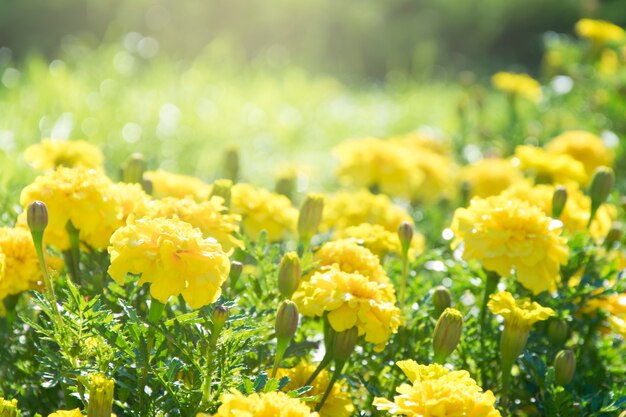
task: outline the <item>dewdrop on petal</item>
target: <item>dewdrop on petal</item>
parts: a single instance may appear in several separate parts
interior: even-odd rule
[[[571,350],[563,350],[558,352],[556,356],[554,361],[555,375],[555,380],[556,384],[560,386],[564,386],[570,383],[573,379],[576,367],[576,358],[574,352]]]
[[[554,191],[552,199],[552,218],[556,219],[560,218],[566,205],[568,197],[567,189],[563,186],[557,186]]]
[[[281,294],[286,298],[290,298],[300,285],[301,277],[301,269],[299,257],[296,252],[290,252],[284,255],[279,266],[278,275],[278,288]]]

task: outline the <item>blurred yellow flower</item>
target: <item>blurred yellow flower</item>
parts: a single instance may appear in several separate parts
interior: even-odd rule
[[[618,70],[620,66],[620,59],[618,53],[611,49],[606,49],[602,51],[598,65],[598,71],[600,75],[607,76],[611,76],[615,74]]]
[[[411,417],[456,417],[460,416],[475,417],[500,417],[501,415],[495,407],[495,397],[491,391],[485,391],[474,381],[466,371],[450,371],[446,368],[438,364],[428,365],[421,365],[411,360],[397,362],[397,364],[409,379],[412,385],[402,384],[396,390],[400,395],[394,397],[394,402],[381,398],[375,398],[373,404],[377,409],[386,411],[390,414],[396,414]]]
[[[40,267],[31,234],[29,229],[19,228],[0,228],[0,302],[9,295],[17,294],[38,287],[41,283],[43,279]]]
[[[450,141],[437,137],[432,134],[417,131],[391,137],[388,139],[390,142],[395,143],[406,149],[411,149],[414,151],[428,150],[429,152],[436,153],[443,156],[451,155],[451,146]]]
[[[506,72],[499,72],[494,74],[491,79],[493,86],[502,91],[510,94],[523,97],[530,101],[535,102],[541,100],[542,96],[541,86],[538,81],[534,79],[527,74],[521,74]]]
[[[529,298],[524,298],[516,300],[510,292],[502,291],[491,295],[487,305],[492,313],[502,316],[505,321],[505,326],[520,329],[530,329],[535,322],[546,320],[556,314],[553,309],[541,306],[538,302],[531,302]]]
[[[603,166],[612,167],[614,159],[614,153],[604,143],[601,138],[594,134],[586,131],[567,131],[556,137],[546,144],[546,150],[550,153],[556,155],[567,155],[580,162],[585,166],[586,177],[590,179],[598,167]]]
[[[98,147],[87,142],[83,141],[73,141],[63,140],[43,139],[41,143],[29,146],[24,152],[24,160],[38,170],[51,170],[61,166],[71,168],[79,166],[87,168],[101,169],[104,161],[104,156]]]
[[[53,413],[48,415],[48,417],[83,417],[83,415],[78,407],[77,409],[69,410],[59,410]]]
[[[350,417],[353,413],[355,409],[347,389],[346,385],[338,381],[333,387],[329,396],[319,412],[320,417]],[[291,391],[303,387],[315,370],[317,366],[310,364],[302,363],[292,368],[280,368],[277,373],[276,378],[288,377],[290,381],[283,389],[283,391]],[[330,375],[326,370],[322,370],[311,384],[312,389],[305,394],[308,396],[317,396],[321,399],[330,382]],[[308,402],[307,405],[313,410],[317,404],[317,402]]]
[[[152,200],[152,199],[143,189],[140,184],[132,183],[127,183],[119,182],[112,185],[115,198],[119,206],[122,222],[125,223],[127,218],[132,215],[138,216],[146,212],[148,206]]]
[[[620,27],[612,23],[602,20],[598,20],[583,18],[576,23],[575,27],[575,31],[580,37],[589,39],[596,43],[601,44],[612,42],[622,42],[626,37],[626,32]]]
[[[597,310],[604,310],[608,315],[608,323],[612,330],[626,338],[626,293],[622,293],[620,294],[613,294],[601,297],[593,298],[587,302],[582,311],[586,313],[593,312]]]
[[[501,276],[510,276],[514,268],[517,280],[525,287],[537,294],[543,291],[555,289],[559,276],[560,265],[567,263],[568,249],[566,239],[560,236],[562,224],[550,218],[539,208],[519,199],[493,196],[485,199],[475,198],[468,208],[459,208],[455,212],[451,227],[455,237],[451,247],[455,248],[463,242],[463,259],[479,259],[485,269],[496,272]]]
[[[232,211],[241,216],[243,231],[253,240],[257,240],[262,230],[266,231],[269,240],[273,242],[278,241],[295,232],[298,215],[298,211],[287,197],[261,188],[256,188],[249,184],[239,183],[232,186]]]
[[[585,167],[582,162],[578,161],[571,156],[566,154],[558,154],[550,153],[542,148],[525,145],[516,147],[514,156],[521,169],[534,177],[536,182],[541,183],[557,183],[567,185],[573,182],[579,184],[586,184],[589,179],[586,172]]]
[[[221,400],[222,404],[219,408],[217,412],[213,417],[319,417],[318,412],[313,412],[303,403],[296,398],[292,398],[284,392],[253,393],[247,396],[236,390],[222,395]]]
[[[388,254],[391,253],[398,255],[402,255],[402,249],[398,234],[388,231],[382,225],[375,225],[368,223],[363,223],[357,226],[353,226],[338,231],[334,234],[334,238],[338,240],[345,240],[353,242],[363,246],[369,250],[381,259]],[[423,252],[425,243],[424,235],[414,232],[409,251],[409,258],[412,259]]]
[[[112,236],[108,250],[111,256],[111,262],[108,272],[115,281],[123,286],[127,273],[141,275],[138,284],[150,283],[150,294],[161,303],[166,303],[169,297],[181,294],[191,308],[198,308],[216,301],[221,293],[221,286],[228,276],[230,265],[229,258],[223,251],[219,243],[213,239],[205,239],[200,230],[178,219],[155,218],[157,219],[138,219],[117,230]]]
[[[321,267],[307,280],[303,281],[299,289],[293,296],[293,301],[297,304],[299,312],[306,316],[321,316],[328,312],[327,318],[334,331],[341,332],[357,326],[359,335],[364,336],[366,341],[375,344],[375,350],[382,351],[391,334],[395,334],[401,323],[401,312],[388,297],[388,288],[358,273],[350,273],[340,270],[337,265]]]
[[[146,171],[144,174],[144,179],[148,180],[152,183],[153,195],[157,198],[167,197],[184,198],[192,198],[198,201],[203,201],[207,199],[210,194],[211,186],[207,184],[195,177],[172,173],[160,169],[153,171]]]
[[[485,158],[461,169],[460,177],[461,181],[467,182],[470,188],[470,196],[486,197],[498,194],[510,186],[523,180],[522,172],[514,165],[510,159],[492,158]]]

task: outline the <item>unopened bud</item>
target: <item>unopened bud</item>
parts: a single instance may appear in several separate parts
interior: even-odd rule
[[[34,201],[28,206],[27,211],[27,223],[32,233],[43,233],[48,223],[48,212],[46,204],[40,201]]]
[[[89,383],[89,401],[87,413],[89,417],[110,417],[112,412],[114,389],[114,381],[101,374],[95,374],[90,376]]]
[[[559,219],[567,203],[568,195],[567,189],[563,186],[557,186],[554,191],[552,198],[552,218]]]
[[[558,352],[556,356],[554,361],[555,375],[555,380],[556,384],[560,386],[564,386],[570,383],[573,379],[576,367],[576,358],[574,352],[570,350],[563,350]]]
[[[130,157],[126,163],[123,172],[123,182],[130,183],[137,183],[141,184],[143,180],[143,176],[145,169],[145,163],[143,155],[139,153],[133,153]]]
[[[294,336],[298,326],[299,314],[295,303],[289,300],[285,300],[280,305],[277,313],[275,326],[276,336],[278,340],[286,340],[290,341]]]
[[[613,170],[607,167],[598,167],[595,172],[589,189],[589,196],[591,199],[591,209],[589,221],[589,225],[592,222],[599,207],[604,203],[605,203],[610,193],[614,186],[615,178]]]
[[[305,241],[308,242],[313,235],[317,232],[319,225],[322,219],[323,207],[324,203],[323,196],[319,194],[312,193],[312,194],[307,195],[302,204],[300,209],[298,221],[298,232],[301,241]]]
[[[355,326],[350,329],[340,332],[335,332],[332,341],[332,351],[333,359],[338,363],[345,363],[353,351],[358,340],[358,328]]]
[[[470,183],[467,181],[463,181],[460,188],[460,207],[466,207],[469,203],[472,191],[472,187]]]
[[[216,180],[213,184],[210,197],[216,196],[221,197],[224,201],[224,205],[229,208],[231,204],[231,195],[232,181],[228,179],[219,179],[221,180]]]
[[[231,148],[226,151],[224,155],[224,177],[236,183],[238,178],[239,172],[239,154],[237,148]]]
[[[398,236],[401,244],[403,256],[406,256],[411,245],[414,233],[414,229],[412,224],[404,220],[398,227]]]
[[[552,319],[548,326],[548,338],[553,346],[559,346],[563,344],[566,340],[568,335],[568,327],[567,323],[563,320],[559,319]]]
[[[229,316],[229,309],[225,306],[219,305],[213,310],[212,317],[213,327],[212,338],[216,339],[219,334],[224,326]]]
[[[432,297],[432,301],[434,308],[435,314],[438,318],[447,308],[451,307],[451,293],[446,287],[442,286],[438,286],[433,290]]]
[[[281,294],[286,298],[290,298],[300,285],[301,275],[301,269],[299,257],[296,252],[289,252],[282,257],[278,272],[278,288]]]
[[[607,249],[612,249],[616,244],[620,242],[623,236],[623,227],[621,223],[615,222],[607,234],[605,240],[604,244]]]
[[[444,363],[445,359],[455,350],[460,340],[464,323],[462,314],[457,309],[447,308],[441,315],[438,320],[434,331],[433,338],[434,361],[440,364]]]
[[[148,195],[152,195],[153,193],[153,183],[151,180],[147,179],[143,179],[141,183],[143,189]]]
[[[505,323],[505,325],[501,337],[500,346],[501,362],[503,374],[510,375],[512,367],[516,360],[523,352],[529,336],[530,328],[514,326],[510,326]]]
[[[18,401],[14,399],[12,400],[6,400],[2,397],[0,397],[0,417],[19,417],[21,414],[18,408]]]
[[[288,177],[282,177],[278,178],[275,185],[275,189],[276,193],[284,195],[290,199],[292,199],[296,189],[296,179],[293,175]]]
[[[237,261],[233,261],[230,266],[229,279],[231,287],[233,290],[243,270],[243,265],[242,263]]]

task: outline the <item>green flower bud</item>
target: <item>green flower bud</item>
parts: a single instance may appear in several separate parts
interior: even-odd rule
[[[464,181],[461,183],[460,192],[460,207],[466,207],[468,204],[470,200],[471,196],[471,185],[468,181]]]
[[[299,214],[298,223],[298,232],[301,242],[308,242],[317,231],[322,218],[323,208],[324,203],[322,195],[313,193],[306,196],[306,197],[302,203]]]
[[[224,158],[224,177],[232,181],[233,182],[237,182],[238,177],[239,173],[239,154],[237,148],[231,148],[225,151]]]
[[[613,170],[607,167],[598,167],[595,172],[589,189],[589,195],[591,199],[591,209],[589,221],[589,225],[592,222],[599,207],[604,203],[605,203],[610,193],[614,186],[615,179]]]
[[[298,326],[299,314],[295,303],[289,300],[285,300],[280,305],[277,314],[275,326],[276,336],[278,340],[286,340],[290,341],[294,336]]]
[[[276,193],[284,195],[290,199],[292,199],[296,189],[296,179],[293,175],[288,177],[282,177],[278,178],[275,185],[275,189]]]
[[[348,330],[340,332],[335,332],[332,339],[332,356],[336,363],[345,363],[353,351],[358,340],[358,328],[355,326]]]
[[[148,195],[152,195],[153,193],[153,183],[151,180],[147,179],[143,179],[141,183],[143,189]]]
[[[46,204],[40,201],[34,201],[28,206],[27,211],[27,223],[32,233],[43,233],[48,223],[48,212]]]
[[[144,171],[145,171],[145,163],[143,155],[139,153],[133,153],[130,157],[126,163],[123,172],[123,182],[130,183],[137,183],[142,184]]]
[[[570,383],[573,379],[576,367],[576,358],[574,352],[570,350],[563,350],[558,352],[556,356],[554,361],[555,375],[555,380],[556,384],[560,386],[564,386]]]
[[[438,320],[434,331],[433,338],[434,361],[440,364],[444,363],[445,359],[455,350],[460,340],[464,323],[462,314],[457,309],[447,308],[441,315]]]
[[[559,346],[563,344],[566,340],[568,335],[568,327],[567,323],[563,320],[559,319],[552,319],[548,326],[548,338],[553,346]]]
[[[442,286],[438,286],[433,290],[432,297],[432,301],[434,308],[435,314],[438,318],[446,309],[451,307],[451,293],[446,287]]]
[[[22,416],[18,408],[18,401],[14,399],[12,400],[6,400],[2,397],[0,397],[0,417],[17,417]]]
[[[218,305],[213,311],[212,315],[213,327],[212,338],[216,339],[223,328],[229,316],[229,310],[226,306]]]
[[[216,180],[213,184],[211,193],[210,197],[218,196],[222,198],[226,207],[230,208],[231,204],[231,195],[232,181],[228,179],[219,179],[221,180]]]
[[[237,261],[233,261],[230,266],[229,279],[231,287],[232,288],[234,288],[243,270],[243,265],[242,263]]]
[[[623,234],[622,224],[618,222],[614,222],[612,226],[607,235],[604,242],[605,247],[610,250],[615,245],[621,241]]]
[[[505,324],[504,329],[501,335],[500,345],[501,365],[504,378],[509,378],[513,364],[523,352],[529,336],[530,328],[523,327],[511,326]]]
[[[554,191],[552,199],[552,217],[555,219],[559,219],[566,205],[568,197],[567,189],[563,186],[557,186]]]
[[[279,266],[278,277],[278,287],[281,294],[286,298],[290,298],[300,285],[301,277],[301,269],[299,257],[296,252],[290,252],[284,255]]]
[[[413,238],[414,233],[414,229],[412,224],[404,220],[398,227],[398,236],[402,247],[402,251],[404,258],[407,255]]]
[[[114,381],[101,374],[95,374],[90,376],[89,381],[89,400],[87,412],[88,417],[110,417],[112,412],[114,389]]]

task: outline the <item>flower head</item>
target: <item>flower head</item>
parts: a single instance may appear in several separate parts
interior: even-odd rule
[[[468,208],[460,208],[456,210],[451,227],[455,235],[453,248],[463,243],[463,259],[479,259],[485,269],[496,272],[502,276],[509,276],[515,268],[517,281],[536,294],[546,290],[554,289],[559,277],[560,265],[567,261],[568,249],[565,238],[560,236],[561,223],[550,218],[539,208],[519,199],[511,199],[500,196],[493,196],[486,199],[474,199]]]
[[[108,250],[111,256],[110,275],[120,285],[124,284],[127,273],[140,275],[139,286],[147,282],[151,283],[150,292],[153,297],[162,303],[166,303],[169,297],[181,294],[190,307],[198,308],[216,301],[221,293],[221,286],[228,276],[230,265],[228,257],[223,251],[219,243],[211,238],[205,239],[200,230],[178,219],[154,218],[156,219],[139,219],[120,228],[112,235]]]
[[[69,168],[80,166],[86,168],[101,169],[103,165],[104,157],[99,148],[84,141],[73,141],[44,139],[38,144],[32,145],[24,151],[24,159],[35,168],[42,171],[55,169],[57,167],[61,166]]]
[[[515,147],[515,158],[519,163],[520,168],[534,177],[537,182],[543,182],[558,183],[566,185],[573,183],[581,184],[585,184],[589,178],[582,162],[578,161],[568,154],[556,154],[550,153],[542,148],[525,145]]]
[[[146,171],[143,178],[152,182],[153,194],[156,198],[168,197],[183,198],[192,198],[198,201],[203,201],[207,199],[212,187],[195,177],[173,173],[158,169],[154,171]]]
[[[516,300],[510,292],[502,291],[491,295],[487,305],[492,313],[502,316],[505,321],[505,326],[526,329],[530,329],[535,322],[546,320],[555,314],[551,308],[543,307],[536,302],[531,302],[528,298],[524,298]]]
[[[48,415],[48,417],[83,417],[83,415],[79,408],[75,408],[77,409],[69,410],[57,410],[57,411],[53,413]]]
[[[313,412],[303,403],[298,400],[282,392],[254,393],[247,396],[238,391],[234,390],[221,396],[222,403],[217,412],[213,417],[319,417],[318,412]]]
[[[462,181],[466,181],[470,187],[470,195],[482,198],[498,194],[512,185],[522,181],[523,176],[520,170],[514,165],[510,159],[490,158],[486,158],[462,168],[460,176]]]
[[[567,131],[552,139],[546,146],[546,150],[550,153],[556,155],[568,155],[583,164],[588,178],[591,178],[596,169],[601,166],[612,166],[614,158],[614,154],[604,143],[601,138],[594,134],[586,131]]]
[[[495,397],[491,391],[483,391],[466,371],[450,371],[441,365],[421,365],[411,360],[397,362],[397,364],[409,379],[412,385],[403,384],[396,389],[399,395],[394,398],[394,402],[381,398],[375,398],[374,403],[378,410],[384,410],[391,414],[399,414],[409,417],[455,417],[459,416],[474,417],[501,417],[495,406]]]
[[[626,37],[626,32],[620,27],[607,21],[584,18],[576,22],[575,31],[580,37],[592,40],[594,42],[601,44],[612,42],[622,42]]]
[[[390,253],[398,255],[402,255],[402,246],[398,234],[386,230],[383,226],[367,223],[363,223],[357,226],[351,226],[345,229],[337,231],[334,235],[335,239],[345,240],[353,242],[363,246],[382,259],[386,255]],[[415,231],[410,242],[409,253],[409,258],[412,259],[423,252],[425,243],[424,236]]]
[[[542,96],[541,87],[538,81],[534,79],[527,74],[520,74],[505,72],[499,72],[494,74],[491,81],[494,87],[504,92],[523,97],[530,101],[535,102],[539,101]]]

